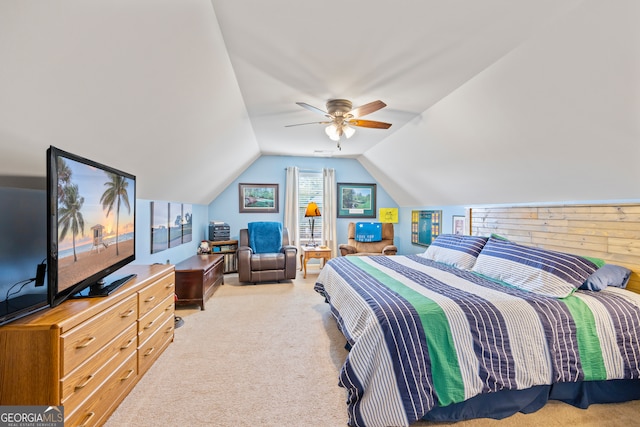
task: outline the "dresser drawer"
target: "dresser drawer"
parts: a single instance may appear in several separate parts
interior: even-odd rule
[[[113,373],[113,369],[119,366],[132,354],[136,352],[137,343],[136,334],[136,325],[131,325],[128,329],[114,339],[93,356],[68,375],[61,380],[61,403],[66,407],[75,407],[79,404],[88,396],[93,393],[98,386]]]
[[[168,316],[173,317],[174,313],[174,297],[173,294],[168,296],[162,301],[151,311],[138,321],[138,342],[140,346],[149,337],[154,334],[157,329],[165,322]]]
[[[70,414],[65,414],[65,427],[85,426],[85,427],[101,425],[106,421],[107,415],[111,413],[109,409],[117,406],[124,398],[126,394],[134,386],[137,379],[136,371],[137,363],[137,358],[134,352],[125,362],[116,368],[111,376],[90,396],[78,407]]]
[[[157,329],[154,334],[149,337],[138,349],[138,369],[139,375],[143,375],[172,340],[174,331],[175,321],[173,315],[167,315],[166,319]]]
[[[62,371],[61,376],[65,376],[78,366],[82,362],[88,359],[121,332],[137,322],[137,301],[136,294],[132,295],[89,319],[89,320],[61,335],[61,348],[63,348]]]
[[[138,310],[140,318],[152,310],[169,295],[173,295],[175,291],[175,284],[174,275],[171,275],[159,280],[139,291]]]

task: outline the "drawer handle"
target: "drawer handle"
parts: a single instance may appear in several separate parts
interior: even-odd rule
[[[152,347],[150,348],[145,352],[144,357],[146,357],[150,355],[155,351],[155,347]]]
[[[174,306],[174,303],[169,304],[165,309],[165,312],[168,311],[172,310]]]
[[[86,417],[81,425],[78,426],[80,427],[86,427],[91,419],[95,416],[95,412],[90,412]]]
[[[129,370],[125,376],[121,378],[121,381],[125,381],[129,379],[135,371],[132,369],[130,370]]]
[[[146,302],[150,302],[154,300],[155,300],[155,296],[151,296],[149,297],[144,301]]]
[[[167,328],[165,333],[168,334],[172,332],[174,328],[171,326],[167,327]]]
[[[135,311],[134,309],[133,309],[131,309],[125,313],[121,315],[121,318],[124,318],[129,317],[136,312]]]
[[[75,391],[79,390],[83,388],[92,380],[94,376],[93,375],[89,375],[84,382],[75,386]]]
[[[133,344],[135,340],[134,339],[130,339],[126,344],[120,347],[120,350],[124,350],[128,348]]]
[[[148,330],[146,329],[148,329],[152,327],[152,326],[155,322],[155,320],[150,322],[142,329]]]
[[[83,344],[76,345],[76,349],[80,349],[85,348],[91,344],[96,338],[95,336],[91,336],[93,337],[89,337]]]
[[[174,283],[172,282],[168,284],[164,287],[167,289],[170,289],[174,287]]]

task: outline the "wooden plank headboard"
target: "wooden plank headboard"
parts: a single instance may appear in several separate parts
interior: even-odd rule
[[[467,214],[471,234],[485,236],[496,233],[518,243],[547,249],[600,258],[609,263],[625,266],[633,271],[627,289],[640,293],[640,204],[599,204],[595,205],[520,206],[512,207],[476,207],[468,209]]]

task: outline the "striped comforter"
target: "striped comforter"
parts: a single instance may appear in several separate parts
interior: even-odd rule
[[[608,288],[600,292],[580,291],[565,299],[548,298],[493,282],[474,274],[412,255],[406,256],[339,257],[329,261],[318,277],[315,289],[327,299],[340,328],[352,347],[340,373],[340,384],[348,390],[349,426],[405,426],[421,418],[434,407],[460,402],[478,395],[504,390],[514,390],[561,382],[640,378],[640,296],[619,288]]]

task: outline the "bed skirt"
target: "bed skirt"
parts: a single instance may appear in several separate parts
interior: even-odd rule
[[[453,422],[476,418],[482,418],[503,419],[518,412],[531,413],[540,409],[550,400],[558,400],[579,408],[586,409],[590,404],[607,403],[616,403],[640,399],[640,380],[612,380],[610,381],[594,381],[574,383],[557,383],[553,385],[536,386],[523,390],[506,390],[474,397],[466,401],[442,407],[435,407],[423,417],[423,420],[445,422]]]

